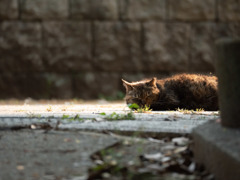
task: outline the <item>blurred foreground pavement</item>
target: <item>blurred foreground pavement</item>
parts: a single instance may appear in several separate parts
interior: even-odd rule
[[[132,112],[123,102],[108,102],[102,101],[80,102],[24,102],[14,103],[1,103],[0,108],[0,167],[1,171],[0,175],[0,179],[99,179],[121,179],[123,175],[124,167],[130,168],[131,173],[137,178],[139,174],[146,173],[161,174],[165,171],[166,179],[169,179],[168,172],[172,178],[185,179],[198,178],[203,176],[196,167],[192,159],[192,155],[189,151],[188,145],[190,141],[189,136],[193,128],[198,126],[206,122],[218,119],[218,112],[190,111],[185,110],[171,111],[147,111],[143,113]],[[113,176],[113,168],[118,168],[121,175]],[[187,158],[182,154],[187,153]],[[145,162],[144,166],[141,162]]]

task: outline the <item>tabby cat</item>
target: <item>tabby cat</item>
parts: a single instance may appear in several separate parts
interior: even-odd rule
[[[214,111],[219,109],[218,102],[218,87],[217,89],[218,80],[216,76],[205,75],[191,74],[179,74],[168,78],[160,79],[154,78],[131,83],[126,81],[122,79],[124,85],[126,89],[126,95],[125,99],[127,104],[131,104],[135,103],[142,107],[147,106],[154,110],[176,110],[177,108],[184,109],[189,109],[194,110],[202,108],[205,110]]]

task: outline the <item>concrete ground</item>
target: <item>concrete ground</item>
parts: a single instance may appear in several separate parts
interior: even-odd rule
[[[157,154],[162,153],[168,154],[169,152],[163,150],[159,147],[172,147],[172,151],[178,152],[178,146],[172,146],[177,143],[170,140],[164,144],[162,140],[152,139],[155,138],[165,138],[181,137],[190,134],[194,128],[207,122],[214,121],[219,117],[218,112],[199,112],[183,110],[174,111],[154,112],[149,111],[142,113],[133,112],[126,106],[124,102],[115,102],[109,103],[104,101],[86,102],[49,102],[49,104],[39,104],[39,102],[21,102],[1,103],[0,108],[0,179],[6,180],[13,179],[72,179],[76,180],[85,179],[99,179],[98,174],[89,175],[91,167],[97,165],[92,161],[105,162],[102,156],[94,157],[93,155],[106,149],[117,146],[116,150],[124,150],[125,145],[129,146],[129,142],[133,142],[132,138],[146,137],[140,141],[148,144],[134,143],[131,148],[124,152],[120,159],[127,159],[125,163],[134,164],[135,160],[147,153]],[[176,177],[186,179],[186,177],[172,173],[164,179],[176,179]],[[104,179],[109,179],[109,174],[105,174]],[[185,142],[183,137],[179,142]],[[120,143],[125,144],[124,146],[119,146]],[[130,137],[126,137],[122,135],[130,135]],[[158,171],[163,167],[158,167]],[[188,176],[190,179],[195,177]]]
[[[4,180],[19,179],[25,180],[30,179],[60,179],[64,178],[71,179],[86,179],[88,168],[92,166],[93,164],[90,158],[90,155],[117,142],[114,138],[103,135],[88,133],[65,132],[55,131],[48,132],[47,134],[40,130],[33,131],[27,130],[22,131],[0,131],[0,161],[1,159],[0,167],[1,171],[0,175],[0,179]]]
[[[4,105],[0,106],[0,127],[23,126],[34,124],[47,124],[53,128],[56,128],[66,130],[84,130],[101,132],[104,131],[119,131],[120,133],[143,132],[144,134],[148,133],[152,133],[159,135],[189,134],[192,130],[194,128],[210,120],[216,119],[219,117],[218,112],[207,112],[201,111],[197,112],[184,110],[172,111],[149,111],[142,113],[135,112],[131,113],[130,109],[126,106],[124,102],[110,103],[101,101],[99,102],[93,102],[81,104],[74,104],[70,102],[63,104],[46,104],[39,105],[35,104],[29,105],[30,104],[18,105]],[[131,117],[123,117],[127,115]]]

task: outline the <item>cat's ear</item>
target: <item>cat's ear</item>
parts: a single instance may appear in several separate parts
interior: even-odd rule
[[[122,79],[123,84],[126,89],[126,91],[134,90],[133,89],[133,88],[132,84]]]
[[[157,82],[157,78],[155,76],[153,79],[152,77],[152,81],[151,79],[147,84],[149,86],[155,87]]]

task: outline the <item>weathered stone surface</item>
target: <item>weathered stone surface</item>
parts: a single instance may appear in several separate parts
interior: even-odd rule
[[[76,19],[88,19],[107,20],[113,20],[118,18],[118,11],[117,0],[70,0],[71,6],[70,5],[70,10],[71,18]]]
[[[81,123],[77,122],[69,123],[59,123],[59,129],[66,130],[87,130],[99,132],[103,132],[107,131],[116,132],[123,134],[133,134],[137,132],[142,135],[153,135],[157,137],[164,137],[168,136],[169,137],[179,135],[190,134],[192,131],[192,129],[211,120],[215,116],[195,115],[188,115],[176,112],[168,112],[165,114],[161,112],[156,112],[156,114],[150,112],[148,113],[138,113],[140,114],[135,113],[134,115],[136,119],[134,120],[118,120],[108,121],[103,119],[104,117],[103,115],[95,114],[92,116],[99,116],[95,119],[101,119],[98,121],[89,121]],[[121,110],[126,113],[127,108]],[[108,114],[112,112],[100,111]]]
[[[71,78],[67,75],[42,74],[16,74],[6,73],[4,74],[0,74],[0,98],[3,99],[11,97],[12,98],[17,98],[24,99],[29,97],[38,99],[39,98],[72,98],[72,82]]]
[[[218,15],[220,20],[223,21],[240,21],[240,1],[238,0],[227,0],[229,1],[223,0],[219,0],[218,3]]]
[[[118,13],[117,0],[90,0],[91,4],[91,9],[90,13],[92,14],[92,18],[95,19],[117,19],[118,17]]]
[[[217,30],[216,28],[217,33],[216,34],[217,38],[231,37],[232,38],[240,38],[240,22],[236,22],[238,23],[218,23],[217,26]]]
[[[68,4],[68,0],[21,0],[21,18],[24,19],[48,19],[46,20],[53,19],[66,19],[68,16],[68,8],[69,10]]]
[[[143,67],[140,56],[141,52],[141,27],[139,23],[132,23],[110,22],[96,22],[94,28],[94,41],[95,39],[94,56],[95,66],[102,70],[109,71],[133,71],[135,72],[141,70]]]
[[[60,72],[77,72],[80,70],[88,70],[92,68],[90,59],[91,57],[91,32],[90,23],[86,22],[43,22],[43,33],[44,49],[43,51],[44,61],[49,71]]]
[[[173,71],[186,71],[188,64],[188,57],[189,51],[188,53],[189,31],[189,26],[183,23],[168,23],[148,22],[144,24],[144,32],[145,32],[144,36],[145,40],[144,49],[144,53],[145,69],[149,71],[166,71],[164,72]]]
[[[239,169],[240,165],[240,130],[238,129],[234,130],[229,128],[223,127],[218,123],[213,122],[209,122],[202,125],[198,127],[193,130],[194,147],[194,155],[196,162],[202,164],[210,170],[214,174],[216,179],[223,180],[229,179],[230,180],[236,180],[240,179],[240,173]]]
[[[216,51],[217,56],[216,65],[216,72],[218,77],[219,99],[219,104],[221,111],[221,123],[224,127],[235,128],[240,128],[240,85],[240,60],[239,62],[240,56],[240,41],[232,38],[225,38],[216,42],[217,52]]]
[[[214,47],[215,47],[214,43],[216,39],[216,24],[214,23],[202,23],[200,24],[193,24],[191,27],[190,49],[190,61],[189,70],[193,72],[195,71],[199,71],[199,72],[203,71],[210,72],[214,72],[214,66],[215,56]]]
[[[215,0],[186,0],[182,1],[176,0],[169,0],[169,19],[174,20],[192,21],[199,20],[213,20],[216,18],[215,7]]]
[[[1,0],[0,3],[0,19],[17,19],[18,17],[18,0]]]
[[[88,0],[69,0],[70,4],[70,17],[76,19],[90,19],[89,17],[90,5],[90,1]]]
[[[90,0],[70,0],[70,17],[76,19],[92,19],[90,18],[91,16],[90,11],[91,7],[90,4],[91,6]]]
[[[1,172],[0,177],[2,180],[13,179],[27,179],[25,180],[42,179],[46,180],[51,179],[87,179],[88,170],[93,164],[91,158],[92,154],[115,144],[120,140],[110,136],[100,134],[83,132],[67,132],[53,131],[46,133],[42,131],[31,131],[26,130],[24,131],[0,131],[1,140],[0,143],[1,148],[0,151],[0,158],[1,162],[0,164]]]
[[[240,36],[240,23],[217,23],[219,24],[211,23],[199,23],[197,24],[193,24],[191,27],[190,49],[190,61],[189,70],[193,72],[197,71],[200,72],[215,72],[214,63],[216,59],[215,50],[215,44],[214,44],[217,39],[226,37],[239,38]]]
[[[28,72],[39,71],[43,70],[43,65],[41,55],[42,44],[41,43],[41,25],[38,23],[8,22],[0,23],[0,72]]]
[[[54,74],[44,74],[42,78],[43,78],[43,80],[47,82],[48,88],[48,92],[50,97],[48,98],[55,98],[66,99],[73,98],[73,91],[72,86],[73,82],[72,80],[72,76],[67,74],[68,75]]]
[[[50,88],[46,80],[40,76],[37,76],[25,74],[13,74],[7,73],[9,74],[0,74],[0,98],[3,99],[11,97],[12,98],[21,98],[19,99],[31,97],[34,98],[47,98],[51,97],[49,92]]]
[[[96,73],[88,72],[90,73],[80,74],[76,75],[76,76],[74,80],[74,97],[79,97],[83,99],[99,98],[101,96],[111,97],[112,96],[116,96],[120,88],[119,88],[121,84],[121,78],[118,74],[114,73]]]
[[[96,101],[77,103],[73,103],[76,101],[71,101],[67,104],[39,104],[37,101],[34,105],[2,105],[0,109],[0,128],[28,127],[32,124],[40,125],[43,124],[49,124],[50,127],[54,128],[58,125],[58,129],[79,130],[89,130],[101,132],[104,131],[117,131],[123,133],[128,133],[141,132],[146,135],[148,133],[155,133],[159,136],[173,135],[191,133],[193,128],[212,120],[219,118],[218,112],[188,112],[188,113],[176,111],[150,111],[146,113],[140,113],[132,112],[131,119],[122,119],[123,116],[130,112],[130,110],[127,106],[124,101],[111,103],[108,102],[100,103],[102,101]],[[80,119],[72,119],[77,115]],[[51,111],[48,110],[51,105]],[[117,116],[112,115],[114,112]],[[102,115],[103,112],[107,115]],[[110,117],[112,120],[107,119]],[[51,103],[51,101],[47,102]]]
[[[152,1],[146,0],[131,0],[125,1],[123,0],[119,2],[120,8],[121,19],[134,20],[154,20],[152,19],[161,20],[166,19],[166,0],[150,0]]]

